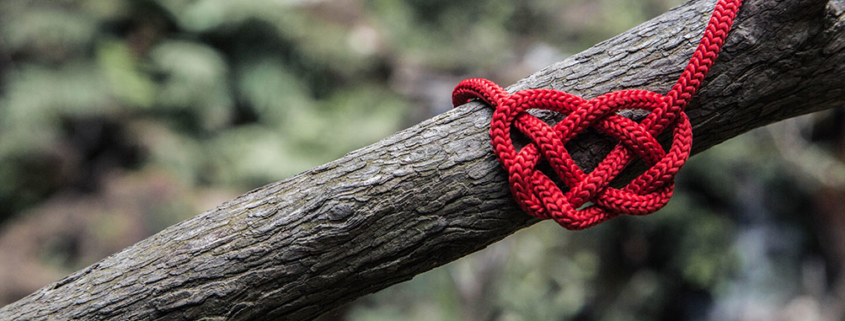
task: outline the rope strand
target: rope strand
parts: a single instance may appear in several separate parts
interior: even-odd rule
[[[492,81],[478,78],[463,80],[453,91],[453,103],[455,107],[477,99],[495,108],[490,131],[492,148],[508,174],[511,193],[523,211],[541,219],[553,219],[567,229],[578,230],[590,227],[620,215],[646,215],[661,209],[672,196],[674,189],[674,177],[689,157],[692,141],[692,128],[684,110],[716,60],[743,0],[720,0],[715,7],[698,47],[678,80],[665,96],[645,90],[624,90],[604,94],[589,101],[562,91],[546,89],[523,90],[512,95]],[[566,143],[590,126],[619,141],[613,149],[588,175],[577,165],[565,148]],[[614,188],[607,186],[636,157],[642,158],[650,167],[622,188]],[[531,109],[544,109],[567,115],[564,119],[552,126],[526,112]],[[639,123],[616,114],[621,109],[639,109],[649,111],[649,115]],[[536,168],[541,161],[546,161],[568,189],[565,193],[551,178]],[[668,152],[664,150],[654,137],[671,127],[673,140]],[[510,137],[514,127],[532,142],[517,151]]]

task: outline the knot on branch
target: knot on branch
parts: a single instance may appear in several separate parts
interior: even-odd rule
[[[511,193],[523,211],[541,219],[553,219],[567,229],[585,229],[622,214],[633,215],[646,215],[661,209],[673,195],[674,177],[689,157],[692,144],[692,129],[684,109],[700,86],[716,59],[741,4],[741,0],[720,0],[716,6],[701,41],[681,76],[666,96],[643,90],[625,90],[608,93],[589,100],[561,91],[546,89],[523,90],[512,95],[490,80],[476,78],[464,80],[453,90],[453,103],[456,107],[474,99],[480,99],[495,108],[490,129],[492,147],[502,165],[508,172]],[[576,164],[565,148],[565,144],[588,127],[598,130],[619,141],[613,150],[588,174]],[[609,186],[615,177],[636,157],[642,158],[650,167],[624,187],[617,189]],[[566,118],[552,126],[528,113],[529,109],[543,109],[565,114]],[[615,114],[622,109],[636,109],[648,111],[649,115],[640,123]],[[537,168],[543,159],[569,189],[565,192],[546,174]],[[668,128],[672,128],[673,140],[667,153],[654,137]],[[514,145],[510,134],[513,126],[531,141],[518,151]]]
[[[455,90],[454,98],[458,104],[477,97],[496,107],[490,132],[493,149],[508,174],[512,194],[523,211],[542,219],[553,219],[568,229],[585,229],[621,214],[643,215],[655,212],[666,204],[673,193],[674,177],[688,158],[692,143],[691,124],[683,112],[673,114],[666,112],[668,99],[657,93],[641,90],[628,90],[613,92],[588,100],[560,91],[542,89],[524,90],[510,96],[496,84],[484,79],[469,79],[462,82]],[[620,141],[617,145],[597,167],[588,174],[577,165],[563,145],[590,126]],[[609,187],[610,182],[633,160],[635,155],[641,158],[651,167],[621,189]],[[530,109],[544,109],[568,115],[563,120],[552,126],[526,112]],[[667,153],[654,137],[662,131],[661,123],[669,123],[673,129],[673,141]],[[645,109],[651,113],[643,122],[639,123],[616,114],[621,109]],[[569,190],[563,192],[548,175],[537,168],[541,160],[545,160]],[[511,137],[512,126],[532,141],[518,151]],[[594,204],[581,209],[588,201]]]

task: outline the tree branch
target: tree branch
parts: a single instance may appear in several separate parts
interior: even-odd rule
[[[489,146],[488,128],[492,111],[474,102],[431,119],[328,164],[253,191],[163,231],[1,309],[0,320],[66,319],[175,320],[205,318],[243,320],[271,319],[308,320],[363,295],[374,292],[478,250],[536,221],[519,211],[509,196],[507,180]],[[702,89],[688,108],[695,135],[694,152],[699,152],[751,129],[794,116],[845,104],[845,5],[843,0],[782,1],[746,0],[729,39]],[[509,90],[544,87],[568,91],[589,99],[607,91],[636,88],[665,93],[680,74],[699,39],[715,0],[693,1],[520,81]],[[593,167],[612,145],[605,137],[588,135],[571,144],[570,150],[578,163]]]

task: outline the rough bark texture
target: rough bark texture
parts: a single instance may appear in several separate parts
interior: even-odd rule
[[[489,146],[488,128],[492,110],[474,103],[439,116],[337,160],[284,181],[265,186],[172,227],[1,309],[0,320],[69,319],[159,320],[216,319],[251,320],[263,319],[308,320],[351,300],[399,282],[483,248],[536,221],[520,212],[510,198],[506,179]],[[845,0],[748,0],[739,14],[735,28],[701,91],[688,109],[695,133],[694,152],[699,152],[745,131],[794,116],[845,104]],[[560,89],[590,98],[611,90],[641,88],[663,93],[676,80],[697,43],[715,0],[690,2],[644,24],[518,82],[511,90],[542,87]],[[606,139],[596,136],[579,139],[570,149],[581,164],[595,164],[610,146]]]

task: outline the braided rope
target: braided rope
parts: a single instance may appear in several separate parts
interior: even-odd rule
[[[620,215],[646,215],[661,209],[672,196],[674,189],[674,177],[689,157],[692,141],[692,129],[684,109],[700,86],[717,57],[743,0],[719,0],[696,50],[677,82],[665,96],[645,90],[625,90],[613,92],[588,100],[560,91],[545,89],[524,90],[511,95],[492,81],[477,78],[464,80],[453,90],[453,105],[456,107],[475,99],[479,99],[495,108],[490,131],[492,147],[502,165],[508,172],[511,193],[523,211],[541,219],[553,219],[566,229],[585,229]],[[588,175],[577,165],[565,148],[565,144],[588,127],[594,128],[619,141],[612,151]],[[607,185],[637,156],[641,157],[650,168],[622,188],[612,188]],[[565,114],[566,118],[552,126],[526,112],[531,109],[543,109]],[[536,168],[542,160],[546,161],[569,190],[563,192],[551,178]],[[639,123],[616,114],[621,109],[640,109],[651,112]],[[532,142],[519,150],[515,148],[510,135],[513,126]],[[667,153],[654,137],[667,128],[671,128],[673,140]]]

